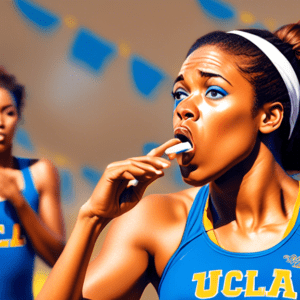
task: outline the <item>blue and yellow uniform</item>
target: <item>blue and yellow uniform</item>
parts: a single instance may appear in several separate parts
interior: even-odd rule
[[[21,226],[14,208],[10,202],[6,200],[0,200],[0,260],[1,264],[0,279],[0,299],[10,300],[12,299],[25,300],[33,299],[32,288],[32,282],[34,262],[35,252],[30,242]],[[34,184],[29,167],[30,160],[28,159],[18,158],[17,160],[24,179],[24,188],[22,192],[24,197],[35,212],[38,212],[39,196]]]
[[[270,249],[253,253],[236,253],[227,251],[219,246],[213,235],[210,223],[206,215],[208,192],[208,186],[204,186],[198,193],[190,210],[181,243],[165,268],[159,286],[159,294],[160,300],[193,299],[273,299],[300,299],[300,219],[298,215],[300,200],[300,190],[295,205],[294,212],[282,241]]]

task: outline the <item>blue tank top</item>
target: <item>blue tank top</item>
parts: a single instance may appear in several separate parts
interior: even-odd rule
[[[200,189],[189,212],[185,229],[180,245],[164,269],[158,290],[160,300],[205,299],[294,299],[300,298],[300,217],[298,216],[293,228],[283,240],[270,249],[253,253],[236,253],[225,250],[214,243],[208,236],[203,225],[203,215],[208,195],[208,185]]]
[[[0,261],[1,265],[0,274],[0,299],[11,300],[26,300],[33,299],[32,288],[32,282],[34,262],[35,252],[26,234],[21,225],[15,210],[8,200],[0,200]],[[21,191],[24,197],[35,212],[38,212],[39,196],[34,184],[29,167],[30,160],[28,159],[18,158],[17,160],[24,179],[24,189]]]

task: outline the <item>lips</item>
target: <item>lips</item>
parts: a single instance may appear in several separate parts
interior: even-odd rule
[[[180,156],[178,161],[179,165],[181,165],[185,166],[189,164],[193,158],[195,154],[195,145],[193,141],[192,136],[189,130],[190,129],[188,129],[184,127],[178,127],[174,130],[174,134],[175,138],[177,138],[181,140],[181,142],[188,142],[191,144],[192,148],[192,149],[182,153]]]
[[[188,129],[187,129],[183,127],[180,127],[175,129],[174,134],[175,138],[177,138],[181,140],[181,142],[189,142],[193,148],[194,146],[192,141],[192,137],[191,134]]]

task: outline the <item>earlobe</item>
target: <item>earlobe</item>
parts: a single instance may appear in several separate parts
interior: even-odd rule
[[[278,102],[273,102],[275,103],[265,103],[261,109],[260,120],[260,125],[259,129],[261,133],[266,134],[268,134],[274,131],[280,127],[283,117],[284,109],[282,103]]]

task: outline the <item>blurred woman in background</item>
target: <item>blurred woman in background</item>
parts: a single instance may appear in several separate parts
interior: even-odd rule
[[[18,300],[23,299],[28,300],[33,299],[32,288],[34,261],[36,254],[42,258],[49,266],[53,266],[63,249],[65,241],[64,225],[61,211],[59,181],[58,172],[49,160],[41,159],[31,159],[14,157],[12,152],[14,136],[24,103],[24,87],[16,82],[15,77],[1,67],[0,72],[0,259],[1,263],[0,278],[0,299]]]

